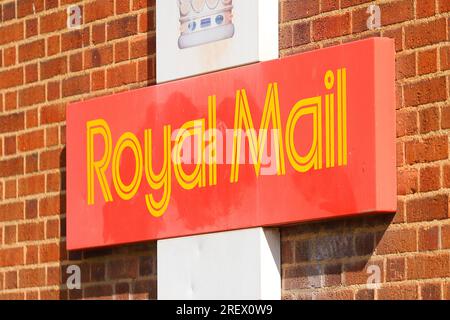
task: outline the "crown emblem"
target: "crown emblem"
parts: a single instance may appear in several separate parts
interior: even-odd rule
[[[233,0],[176,0],[178,5],[180,17],[180,36],[178,42],[179,48],[182,49],[208,43],[230,38],[234,35],[234,26],[232,21],[233,17],[232,11],[233,9]]]

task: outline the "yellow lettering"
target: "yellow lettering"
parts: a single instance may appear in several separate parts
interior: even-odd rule
[[[109,164],[111,157],[112,142],[110,129],[105,120],[101,119],[89,121],[86,123],[87,130],[87,201],[90,206],[95,203],[94,191],[94,173],[97,175],[103,196],[106,202],[113,201],[109,186],[106,179],[105,172]],[[94,159],[94,135],[99,135],[103,138],[104,144],[104,152],[102,158],[96,162]]]

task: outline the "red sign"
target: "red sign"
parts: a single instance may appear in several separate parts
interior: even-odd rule
[[[67,112],[67,249],[95,247],[260,226],[272,226],[328,218],[370,213],[392,212],[396,210],[394,45],[392,39],[374,38],[271,61],[260,63],[71,104]]]

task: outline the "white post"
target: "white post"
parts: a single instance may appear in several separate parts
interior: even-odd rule
[[[158,299],[174,299],[191,300],[240,299],[276,300],[281,298],[280,251],[280,241],[279,230],[275,228],[254,228],[248,229],[192,236],[158,241],[157,249]]]

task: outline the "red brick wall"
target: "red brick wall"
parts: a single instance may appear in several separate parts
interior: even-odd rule
[[[97,250],[90,250],[67,253],[65,247],[65,107],[70,102],[151,85],[155,80],[155,0],[2,0],[0,7],[0,299],[93,298],[139,299],[156,298],[156,246],[154,242]],[[383,1],[345,0],[280,0],[280,52],[282,56],[375,35],[395,38],[397,53],[397,128],[398,214],[312,223],[282,228],[282,250],[283,298],[325,298],[414,298],[450,298],[450,221],[448,213],[448,199],[450,183],[450,163],[448,159],[450,60],[449,22],[450,2],[446,0],[405,0]],[[68,30],[66,26],[66,9],[73,2],[82,7],[84,18],[81,30]],[[66,290],[66,267],[74,264],[80,266],[82,273],[82,290]],[[373,3],[380,4],[382,27],[372,31],[366,29],[367,6]],[[372,264],[380,267],[382,284],[377,290],[368,289],[365,285],[369,275],[366,271]]]
[[[396,298],[419,299],[450,299],[450,223],[448,207],[450,180],[448,137],[450,126],[450,41],[449,32],[450,0],[405,0],[383,1],[347,0],[333,1],[281,0],[280,13],[280,51],[282,56],[372,36],[384,36],[394,38],[396,46],[397,131],[397,146],[398,212],[394,215],[348,219],[295,226],[282,229],[282,246],[283,298],[290,299],[338,298],[355,299],[392,299]],[[369,16],[366,11],[369,4],[378,4],[381,10],[381,27],[372,31],[367,29],[366,22]],[[382,284],[374,290],[366,286],[372,264],[379,266]]]

